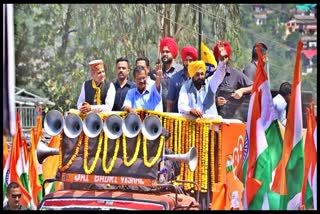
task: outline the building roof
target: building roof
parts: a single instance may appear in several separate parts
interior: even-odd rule
[[[307,49],[309,50],[304,50],[302,51],[304,55],[305,55],[307,59],[311,59],[313,56],[317,55],[317,50],[315,49]]]
[[[24,89],[17,87],[15,87],[15,103],[21,105],[35,106],[38,105],[49,105],[53,106],[56,104],[47,98],[44,98],[32,93],[27,91]]]

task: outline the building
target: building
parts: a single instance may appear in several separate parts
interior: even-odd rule
[[[30,135],[30,131],[32,127],[35,127],[36,123],[36,117],[38,114],[42,114],[42,108],[49,105],[54,107],[55,103],[50,101],[48,98],[44,98],[18,87],[15,87],[15,101],[16,111],[20,113],[20,118],[23,134],[27,139],[28,141],[28,136]]]
[[[301,35],[301,39],[304,43],[303,47],[302,64],[302,74],[305,75],[312,72],[314,66],[316,66],[317,48],[317,20],[315,16],[316,12],[316,7],[308,11],[304,10],[300,10],[295,8],[291,11],[296,13],[293,18],[286,23],[285,28],[285,33],[284,38],[286,39],[288,35],[294,32],[299,32]]]

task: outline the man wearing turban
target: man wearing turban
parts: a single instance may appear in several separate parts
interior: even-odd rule
[[[197,60],[198,56],[198,52],[197,52],[196,48],[195,48],[191,46],[186,46],[181,49],[181,56],[184,68],[176,73],[172,77],[169,81],[169,85],[167,97],[167,112],[178,112],[178,102],[179,94],[182,84],[189,79],[190,79],[188,72],[188,65],[193,61]]]
[[[224,118],[229,119],[238,119],[246,122],[247,118],[247,108],[243,108],[242,104],[245,100],[243,95],[251,93],[252,87],[253,82],[244,74],[236,69],[231,67],[229,64],[230,59],[232,50],[229,42],[225,41],[220,41],[214,46],[213,50],[215,58],[220,62],[217,63],[226,63],[226,68],[222,76],[223,78],[217,84],[216,102],[217,106],[218,113]]]
[[[115,96],[115,88],[113,83],[105,80],[105,68],[103,60],[94,60],[89,63],[91,78],[93,79],[88,80],[83,83],[79,97],[77,103],[77,107],[83,115],[91,111],[99,112],[106,111],[111,111],[114,104]]]
[[[169,81],[170,79],[173,75],[174,74],[184,68],[181,64],[175,63],[174,59],[175,59],[178,53],[178,47],[176,42],[173,38],[169,37],[164,37],[160,42],[161,61],[163,65],[162,67],[163,73],[163,77],[161,81],[162,89],[162,91],[163,111],[167,111],[167,107],[166,109],[167,104],[166,100],[168,92]]]
[[[217,68],[214,74],[208,78],[205,78],[206,68],[205,62],[201,60],[191,62],[188,67],[188,73],[191,79],[187,80],[182,86],[179,94],[178,103],[178,107],[179,113],[193,116],[197,118],[202,118],[204,114],[215,116],[219,115],[218,114],[215,102],[216,80],[220,78],[221,71],[225,70],[227,64],[223,63],[220,63]]]

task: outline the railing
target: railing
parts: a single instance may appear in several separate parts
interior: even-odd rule
[[[35,126],[36,122],[36,108],[34,107],[21,106],[17,106],[16,111],[19,112],[20,116],[20,118],[22,129],[26,129],[29,130],[33,127]]]

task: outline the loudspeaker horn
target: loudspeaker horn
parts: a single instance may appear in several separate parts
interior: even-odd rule
[[[115,139],[119,138],[122,134],[122,130],[123,122],[122,118],[118,115],[114,114],[110,114],[106,119],[103,124],[103,129],[106,134],[108,138],[113,139]]]
[[[59,150],[57,148],[53,148],[49,147],[44,143],[43,143],[41,139],[38,143],[36,151],[37,153],[37,158],[39,163],[42,164],[43,162],[48,156],[57,155],[59,154]]]
[[[154,140],[158,138],[161,135],[162,131],[162,125],[160,120],[158,116],[153,115],[149,115],[143,120],[142,129],[142,133],[146,138],[146,139],[150,140]]]
[[[188,164],[189,168],[191,171],[195,171],[197,164],[198,158],[197,153],[197,149],[194,147],[192,147],[187,153],[183,154],[165,154],[164,157],[166,159],[179,161],[184,162]]]
[[[56,110],[50,110],[46,115],[44,121],[44,129],[47,134],[51,136],[54,136],[60,133],[62,130],[64,126],[64,119],[62,113]]]
[[[89,112],[91,113],[88,113],[83,122],[83,130],[86,136],[90,137],[88,138],[93,138],[97,137],[100,133],[102,129],[103,125],[103,124],[102,120],[98,114],[94,112]]]
[[[78,115],[74,114],[70,113],[72,114],[68,114],[65,118],[64,133],[65,133],[67,137],[71,138],[75,138],[79,136],[81,132],[83,127],[83,123],[81,118]]]
[[[129,138],[133,138],[137,136],[139,133],[141,129],[142,123],[140,118],[136,113],[132,112],[131,112],[127,114],[124,120],[123,127],[122,127],[124,135]]]

